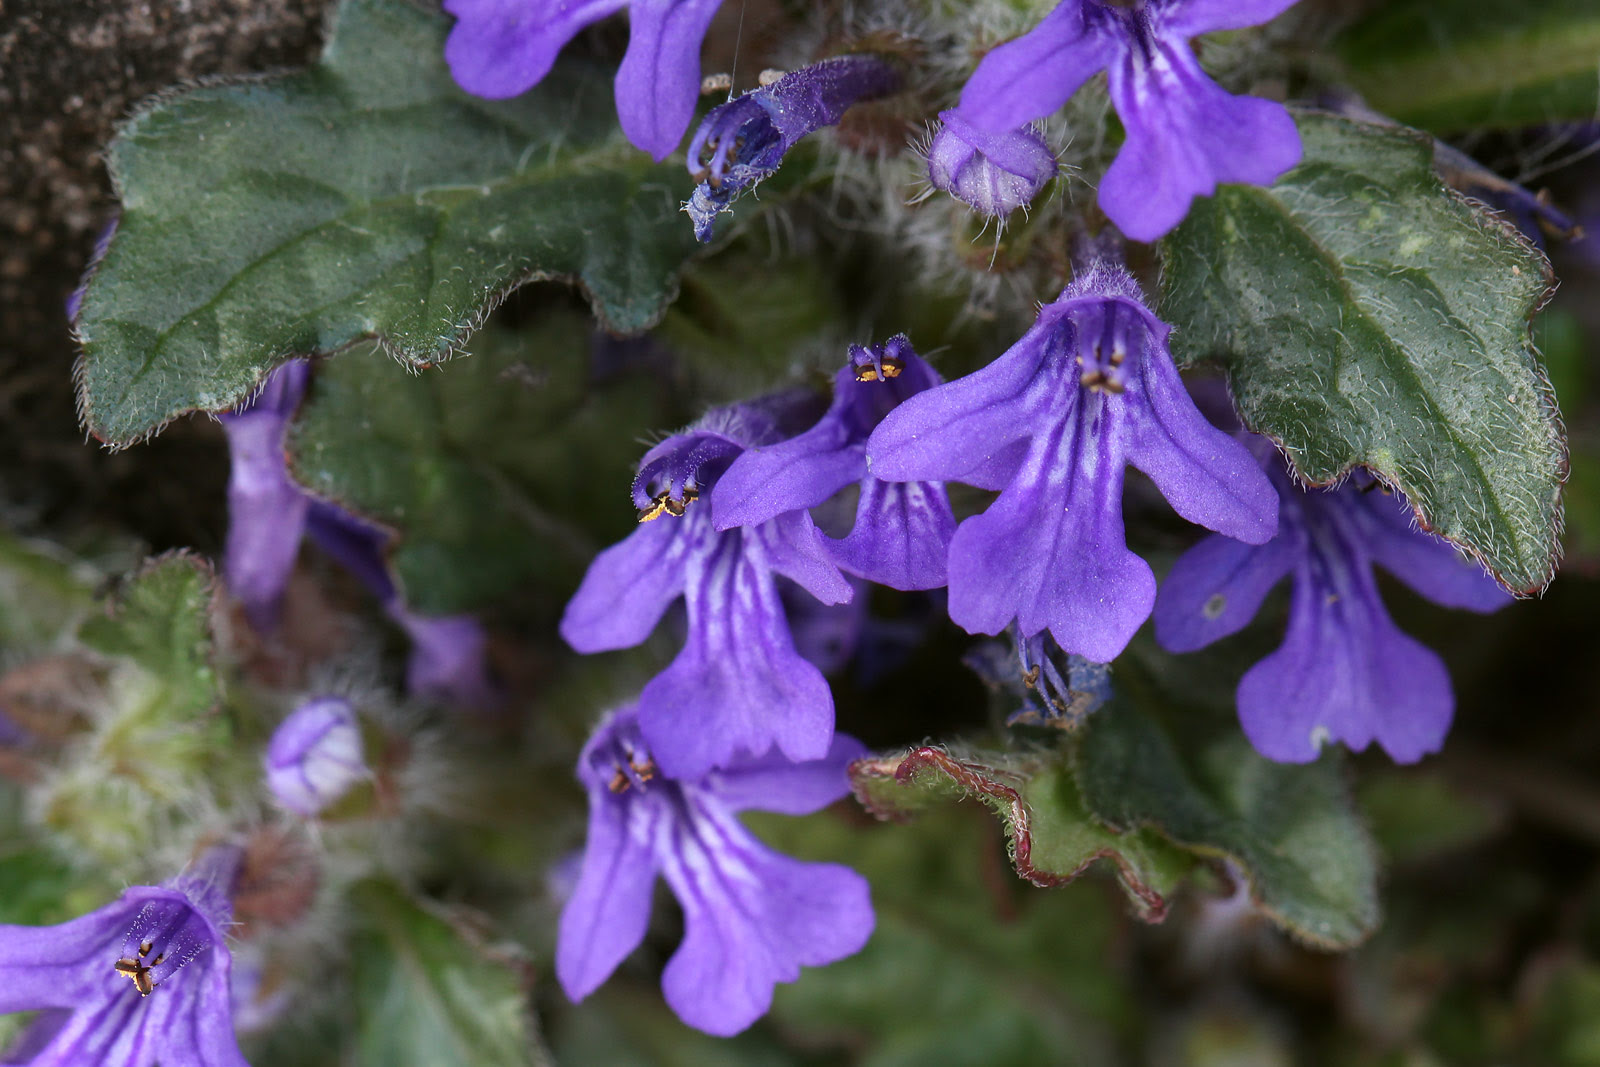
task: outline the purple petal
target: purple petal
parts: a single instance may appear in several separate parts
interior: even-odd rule
[[[949,556],[949,612],[953,621],[972,633],[998,634],[1014,619],[1026,637],[1048,629],[1064,650],[1100,663],[1114,660],[1149,614],[1155,598],[1155,579],[1148,565],[1126,548],[1121,510],[1125,468],[1117,446],[1121,409],[1108,407],[1102,412],[1098,432],[1079,443],[1078,419],[1068,419],[1037,440],[1017,478],[985,513],[963,521],[953,538]]]
[[[1156,639],[1167,651],[1182,653],[1196,650],[1241,630],[1255,615],[1270,589],[1290,572],[1300,551],[1295,538],[1283,535],[1256,547],[1219,534],[1204,539],[1179,558],[1158,591],[1153,613]]]
[[[844,539],[833,542],[828,551],[842,569],[859,577],[900,590],[925,590],[946,585],[948,547],[957,525],[942,483],[933,482],[890,483],[869,477],[862,480],[854,527]]]
[[[1182,221],[1194,196],[1211,194],[1220,182],[1269,184],[1301,160],[1301,144],[1295,124],[1281,103],[1226,93],[1204,73],[1185,42],[1159,40],[1148,54],[1132,48],[1110,66],[1110,93],[1128,136],[1099,188],[1099,206],[1128,237],[1141,241],[1155,241]]]
[[[563,989],[571,1000],[579,1001],[601,985],[643,939],[648,923],[657,865],[649,843],[656,835],[662,808],[656,805],[624,802],[604,792],[591,791],[588,833],[578,883],[561,914],[556,953],[556,972]],[[638,827],[628,825],[630,815],[643,821]]]
[[[458,85],[471,94],[493,99],[516,96],[538,83],[549,71],[558,53],[580,29],[627,6],[628,0],[445,0],[444,9],[458,19],[446,42],[444,56]]]
[[[790,582],[780,583],[780,595],[784,604],[792,638],[798,653],[827,675],[843,668],[855,655],[868,622],[868,590],[865,582],[858,579],[852,582],[854,593],[851,601],[841,604],[825,605]]]
[[[774,853],[754,839],[733,816],[711,804],[689,804],[690,818],[674,826],[677,845],[663,858],[663,873],[684,909],[685,937],[662,975],[666,1001],[687,1024],[723,1037],[741,1032],[769,1009],[775,983],[797,980],[801,966],[821,966],[861,950],[874,925],[868,882],[857,873],[841,866],[800,862]]]
[[[1359,751],[1375,739],[1396,762],[1411,763],[1442,746],[1453,712],[1453,696],[1448,672],[1435,654],[1397,629],[1389,618],[1364,567],[1352,572],[1353,580],[1339,583],[1341,593],[1332,593],[1306,563],[1297,571],[1288,632],[1283,646],[1247,671],[1238,688],[1238,709],[1243,730],[1257,750],[1272,760],[1306,763],[1316,758],[1324,741],[1337,740]]]
[[[1151,330],[1145,352],[1137,359],[1137,393],[1143,396],[1145,417],[1129,419],[1128,461],[1148,475],[1178,514],[1189,521],[1251,544],[1262,544],[1277,535],[1279,496],[1253,454],[1236,437],[1214,427],[1198,410],[1178,375],[1164,341],[1171,329],[1144,312]]]
[[[831,409],[816,427],[797,437],[774,445],[751,448],[742,453],[716,481],[712,503],[716,527],[723,531],[736,526],[754,526],[785,512],[816,506],[863,476],[866,470],[865,452],[860,442],[851,441],[850,427]]]
[[[628,140],[660,161],[676,148],[692,117],[701,82],[700,53],[703,39],[722,0],[634,0],[630,5],[630,41],[615,82],[617,112]]]
[[[796,653],[771,571],[741,544],[749,532],[736,530],[717,535],[721,541],[709,555],[692,560],[687,586],[688,632],[685,645],[673,662],[645,686],[639,698],[639,724],[649,748],[664,771],[675,778],[695,777],[725,763],[740,749],[759,755],[775,744],[792,760],[820,759],[828,752],[833,730],[833,704],[830,690],[819,670]]]
[[[318,547],[349,572],[389,610],[400,603],[399,591],[389,570],[387,556],[390,534],[382,528],[328,502],[317,500],[312,502],[306,521],[306,531]]]
[[[790,815],[805,815],[817,811],[848,794],[850,789],[848,769],[850,763],[867,755],[868,750],[861,742],[845,734],[836,734],[827,755],[821,759],[795,763],[775,751],[759,757],[743,757],[707,776],[707,787],[731,812],[752,809]]]
[[[1085,0],[1063,0],[1030,32],[995,49],[985,56],[963,89],[957,110],[966,120],[991,133],[1006,133],[1052,113],[1064,104],[1088,78],[1112,61],[1123,46],[1112,35],[1095,30],[1085,18]]]
[[[121,900],[61,925],[44,927],[0,925],[0,958],[6,959],[8,981],[0,983],[0,1014],[39,1009],[75,1007],[88,988],[98,984],[97,962],[121,939],[138,907]]]
[[[681,521],[666,517],[642,524],[624,540],[602,551],[592,562],[578,590],[567,605],[560,626],[561,635],[577,652],[590,653],[632,647],[646,639],[670,604],[684,592],[684,557],[688,550],[691,531],[684,530]]]
[[[1362,524],[1365,547],[1376,562],[1420,595],[1439,605],[1485,613],[1496,611],[1512,602],[1512,596],[1476,561],[1467,556],[1447,540],[1417,528],[1414,512],[1403,496],[1375,490],[1363,495]],[[1349,487],[1339,492],[1355,494],[1360,491]]]
[[[1022,453],[1009,447],[1033,434],[1051,399],[1042,370],[1051,334],[1061,316],[1056,304],[1044,308],[1037,323],[1006,352],[975,373],[910,397],[888,414],[868,439],[869,472],[884,481],[959,481],[989,489],[1001,489],[1009,482]]]
[[[851,601],[855,589],[832,560],[822,536],[807,512],[796,511],[780,515],[747,533],[750,540],[745,549],[758,555],[763,566],[794,581],[823,604],[836,604]]]
[[[406,632],[413,643],[407,666],[407,690],[411,694],[459,707],[482,709],[492,708],[500,702],[501,693],[491,676],[487,655],[488,636],[480,623],[472,615],[427,616],[400,609],[389,614]]]
[[[1157,15],[1162,33],[1185,38],[1213,32],[1244,28],[1263,24],[1270,21],[1295,4],[1298,0],[1167,0],[1164,11]]]
[[[242,602],[253,625],[264,631],[274,627],[282,594],[296,561],[309,507],[308,498],[288,474],[285,453],[285,434],[304,390],[309,371],[306,361],[291,361],[273,372],[253,400],[219,417],[227,436],[231,463],[228,489],[229,527],[224,553],[224,573],[235,596]]]

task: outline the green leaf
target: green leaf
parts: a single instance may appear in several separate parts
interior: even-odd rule
[[[1600,9],[1590,0],[1401,0],[1378,6],[1343,35],[1336,46],[1347,65],[1350,79],[1372,107],[1407,123],[1442,132],[1481,126],[1510,127],[1593,119],[1600,94]]]
[[[1565,447],[1555,402],[1529,338],[1528,321],[1548,290],[1547,264],[1527,243],[1444,188],[1433,173],[1431,141],[1420,134],[1304,112],[1297,117],[1305,144],[1304,162],[1270,188],[1230,185],[1195,203],[1186,221],[1165,241],[1161,314],[1176,327],[1172,342],[1181,361],[1213,359],[1226,368],[1247,425],[1280,441],[1303,477],[1317,485],[1335,480],[1354,465],[1365,465],[1406,493],[1424,525],[1466,546],[1512,588],[1530,593],[1549,583],[1558,556]]]
[[[777,987],[772,1016],[785,1030],[842,1046],[861,1067],[940,1067],[979,1064],[1113,1064],[1117,1038],[1136,1025],[1131,983],[1116,945],[1127,943],[1126,911],[1110,881],[1090,880],[1069,890],[1045,890],[1007,876],[996,823],[979,806],[936,803],[912,821],[864,827],[834,811],[801,818],[747,813],[744,820],[776,850],[808,861],[844,863],[870,879],[877,926],[862,952],[823,968],[804,968],[798,982]]]
[[[512,966],[491,956],[472,942],[453,924],[387,882],[365,882],[351,890],[350,904],[362,923],[353,938],[352,953],[358,1034],[354,1063],[374,1067],[436,1067],[441,1064],[472,1064],[476,1067],[520,1067],[547,1062],[533,1030],[529,1000],[523,981]]]
[[[1457,788],[1444,776],[1437,773],[1391,769],[1363,778],[1358,793],[1362,809],[1371,821],[1374,838],[1391,863],[1422,861],[1478,844],[1505,825],[1507,813],[1501,808]]]
[[[1010,842],[1011,859],[1020,875],[1037,886],[1056,886],[1072,881],[1099,859],[1110,861],[1136,909],[1150,922],[1164,917],[1170,895],[1191,862],[1157,834],[1144,832],[1123,833],[1107,830],[1086,809],[1075,782],[1059,759],[986,752],[959,757],[940,747],[919,747],[900,755],[857,761],[850,771],[857,800],[880,818],[905,818],[937,801],[966,798],[983,800],[1001,820]]]
[[[294,474],[308,488],[401,533],[392,561],[413,607],[431,613],[471,611],[514,596],[526,599],[526,583],[535,582],[552,595],[567,595],[596,549],[627,534],[636,520],[628,489],[641,449],[638,438],[648,427],[671,424],[659,393],[640,375],[597,384],[589,371],[590,327],[580,315],[552,310],[541,315],[535,327],[514,333],[488,330],[473,341],[471,355],[417,377],[368,344],[319,367],[313,390],[291,431],[289,446]]]
[[[562,277],[580,284],[609,329],[631,333],[651,326],[675,294],[677,270],[697,246],[678,208],[690,182],[681,165],[655,164],[620,138],[609,71],[560,65],[533,92],[501,104],[469,96],[454,85],[441,54],[449,19],[404,0],[344,0],[320,63],[304,72],[237,85],[201,87],[160,98],[133,118],[110,147],[108,160],[122,208],[119,226],[86,293],[78,328],[83,342],[80,403],[89,432],[117,446],[139,440],[184,411],[225,409],[244,399],[276,364],[293,355],[335,351],[360,338],[379,336],[390,353],[418,367],[452,356],[503,295],[529,280]]]
[[[1111,826],[1130,833],[1152,827],[1180,845],[1200,854],[1230,858],[1248,878],[1254,899],[1266,913],[1300,939],[1324,948],[1349,947],[1368,937],[1378,921],[1376,852],[1343,783],[1339,757],[1331,753],[1311,765],[1276,764],[1256,754],[1231,720],[1189,707],[1177,692],[1159,693],[1127,666],[1118,675],[1118,698],[1090,717],[1078,755],[1078,775],[1088,809]],[[1168,729],[1144,709],[1157,704],[1175,709],[1171,717],[1182,729]]]

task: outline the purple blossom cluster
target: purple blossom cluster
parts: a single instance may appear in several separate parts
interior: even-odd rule
[[[756,847],[728,814],[758,797],[767,810],[808,811],[846,792],[845,763],[858,746],[835,733],[832,695],[823,674],[797,650],[779,582],[786,579],[819,607],[853,600],[851,577],[909,591],[947,586],[949,616],[971,634],[1010,632],[1043,697],[1019,722],[1092,711],[1110,695],[1105,669],[1154,611],[1158,639],[1172,651],[1191,651],[1244,627],[1278,578],[1293,573],[1295,589],[1286,644],[1244,676],[1237,701],[1247,735],[1267,757],[1307,761],[1330,739],[1359,748],[1376,739],[1397,761],[1412,761],[1439,747],[1454,703],[1442,662],[1394,629],[1377,595],[1370,569],[1375,561],[1438,603],[1487,612],[1508,600],[1494,580],[1447,542],[1415,529],[1406,503],[1361,473],[1334,491],[1296,486],[1271,443],[1214,427],[1192,400],[1168,351],[1169,328],[1150,311],[1130,273],[1104,255],[1090,261],[1013,346],[980,371],[946,384],[902,334],[874,347],[851,346],[826,410],[808,426],[806,397],[792,390],[716,410],[646,453],[632,489],[639,525],[630,537],[598,554],[566,610],[560,632],[581,653],[640,644],[681,597],[687,619],[679,655],[594,734],[577,770],[592,799],[589,847],[562,925],[560,979],[574,999],[588,994],[642,937],[649,884],[660,870],[686,909],[689,930],[664,979],[668,1000],[685,1020],[717,1034],[741,1030],[765,1009],[773,983],[856,950],[872,926],[865,889],[841,872],[788,878],[793,865]],[[1139,468],[1180,516],[1215,532],[1178,562],[1159,595],[1153,569],[1127,547],[1121,510],[1126,466]],[[858,490],[854,526],[841,538],[821,533],[809,512],[851,485]],[[998,492],[990,506],[958,523],[945,491],[947,481]],[[755,767],[771,784],[759,795],[742,789]],[[702,917],[719,899],[728,907],[720,924]],[[1068,657],[1070,679],[1050,662],[1051,649]],[[840,936],[798,934],[820,923]],[[736,967],[739,983],[711,979]]]

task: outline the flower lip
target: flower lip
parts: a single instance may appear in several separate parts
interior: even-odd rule
[[[670,438],[645,456],[632,488],[632,499],[638,510],[638,522],[648,522],[663,516],[682,517],[689,505],[698,499],[702,491],[710,487],[744,449],[743,445],[721,434],[709,432],[694,432]]]
[[[729,166],[769,171],[776,169],[785,147],[771,111],[759,93],[748,93],[715,110],[699,128],[688,148],[688,166],[695,182],[709,182],[714,189],[729,178]]]
[[[631,710],[617,714],[594,734],[580,758],[580,777],[588,788],[595,789],[602,783],[609,793],[620,796],[632,789],[645,790],[648,784],[656,779],[659,772],[640,734],[636,712]]]

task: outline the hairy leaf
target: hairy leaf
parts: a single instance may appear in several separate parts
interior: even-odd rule
[[[1161,314],[1176,327],[1174,343],[1181,360],[1215,359],[1226,368],[1247,426],[1279,440],[1302,476],[1317,484],[1333,481],[1355,465],[1365,465],[1405,492],[1426,526],[1466,546],[1514,590],[1535,592],[1552,578],[1558,553],[1565,447],[1554,399],[1529,338],[1528,321],[1547,292],[1548,272],[1542,256],[1511,232],[1446,190],[1433,174],[1431,141],[1418,133],[1302,112],[1305,161],[1270,188],[1230,185],[1195,205],[1186,221],[1165,242]]]
[[[527,992],[515,970],[470,942],[455,926],[388,883],[366,882],[351,890],[351,905],[362,921],[352,952],[358,1034],[354,1063],[376,1067],[431,1067],[441,1064],[472,1064],[484,1067],[523,1067],[546,1062],[534,1035]]]
[[[878,923],[864,951],[823,968],[805,969],[797,983],[778,986],[772,1012],[779,1025],[849,1049],[862,1067],[941,1067],[977,1063],[1090,1065],[1115,1062],[1116,1037],[1135,1021],[1129,978],[1116,945],[1128,935],[1126,912],[1109,881],[1056,890],[1040,889],[1007,874],[995,822],[977,805],[936,803],[913,820],[866,827],[829,811],[801,819],[759,814],[744,817],[758,834],[781,852],[812,861],[845,863],[869,878]]]
[[[1373,107],[1404,122],[1441,132],[1480,126],[1512,127],[1593,119],[1600,96],[1600,7],[1588,0],[1401,0],[1378,6],[1346,32],[1337,44],[1354,84]]]
[[[1182,697],[1133,684],[1130,671],[1119,675],[1120,697],[1089,719],[1078,755],[1078,775],[1088,809],[1111,826],[1130,832],[1152,827],[1195,853],[1229,858],[1249,882],[1254,899],[1273,919],[1306,942],[1332,948],[1353,946],[1371,933],[1378,920],[1375,850],[1342,781],[1340,761],[1333,753],[1310,765],[1279,764],[1257,755],[1230,719],[1184,707]],[[1145,708],[1157,702],[1182,709],[1169,717],[1183,728],[1170,730]]]
[[[1019,874],[1037,886],[1053,886],[1072,881],[1098,859],[1109,860],[1140,914],[1151,922],[1163,918],[1170,894],[1191,863],[1157,834],[1142,832],[1122,833],[1106,830],[1087,810],[1069,771],[1060,761],[987,752],[960,758],[941,748],[921,746],[900,755],[859,760],[851,769],[853,788],[861,803],[880,818],[906,817],[940,799],[967,798],[983,800],[1001,820],[1010,841],[1011,858]]]
[[[529,581],[564,598],[594,550],[627,534],[635,520],[628,490],[644,430],[672,422],[653,383],[635,374],[600,383],[591,369],[590,327],[579,315],[549,310],[533,329],[512,333],[487,330],[447,369],[411,374],[370,345],[319,366],[314,387],[291,432],[289,444],[294,475],[307,487],[399,532],[393,561],[412,607],[432,614],[470,611],[523,594]]]
[[[522,98],[500,103],[473,98],[456,88],[440,54],[448,20],[403,0],[344,0],[319,65],[300,73],[236,85],[201,87],[160,98],[132,118],[111,146],[108,160],[121,204],[120,223],[85,293],[78,328],[83,344],[80,403],[89,432],[114,445],[135,442],[185,410],[225,410],[245,398],[275,365],[294,355],[334,351],[362,337],[378,337],[392,354],[419,367],[450,357],[506,292],[533,278],[568,277],[582,286],[605,325],[620,332],[640,331],[656,321],[675,292],[677,271],[696,245],[677,209],[689,183],[680,166],[656,165],[625,142],[617,131],[609,72],[563,65]]]

